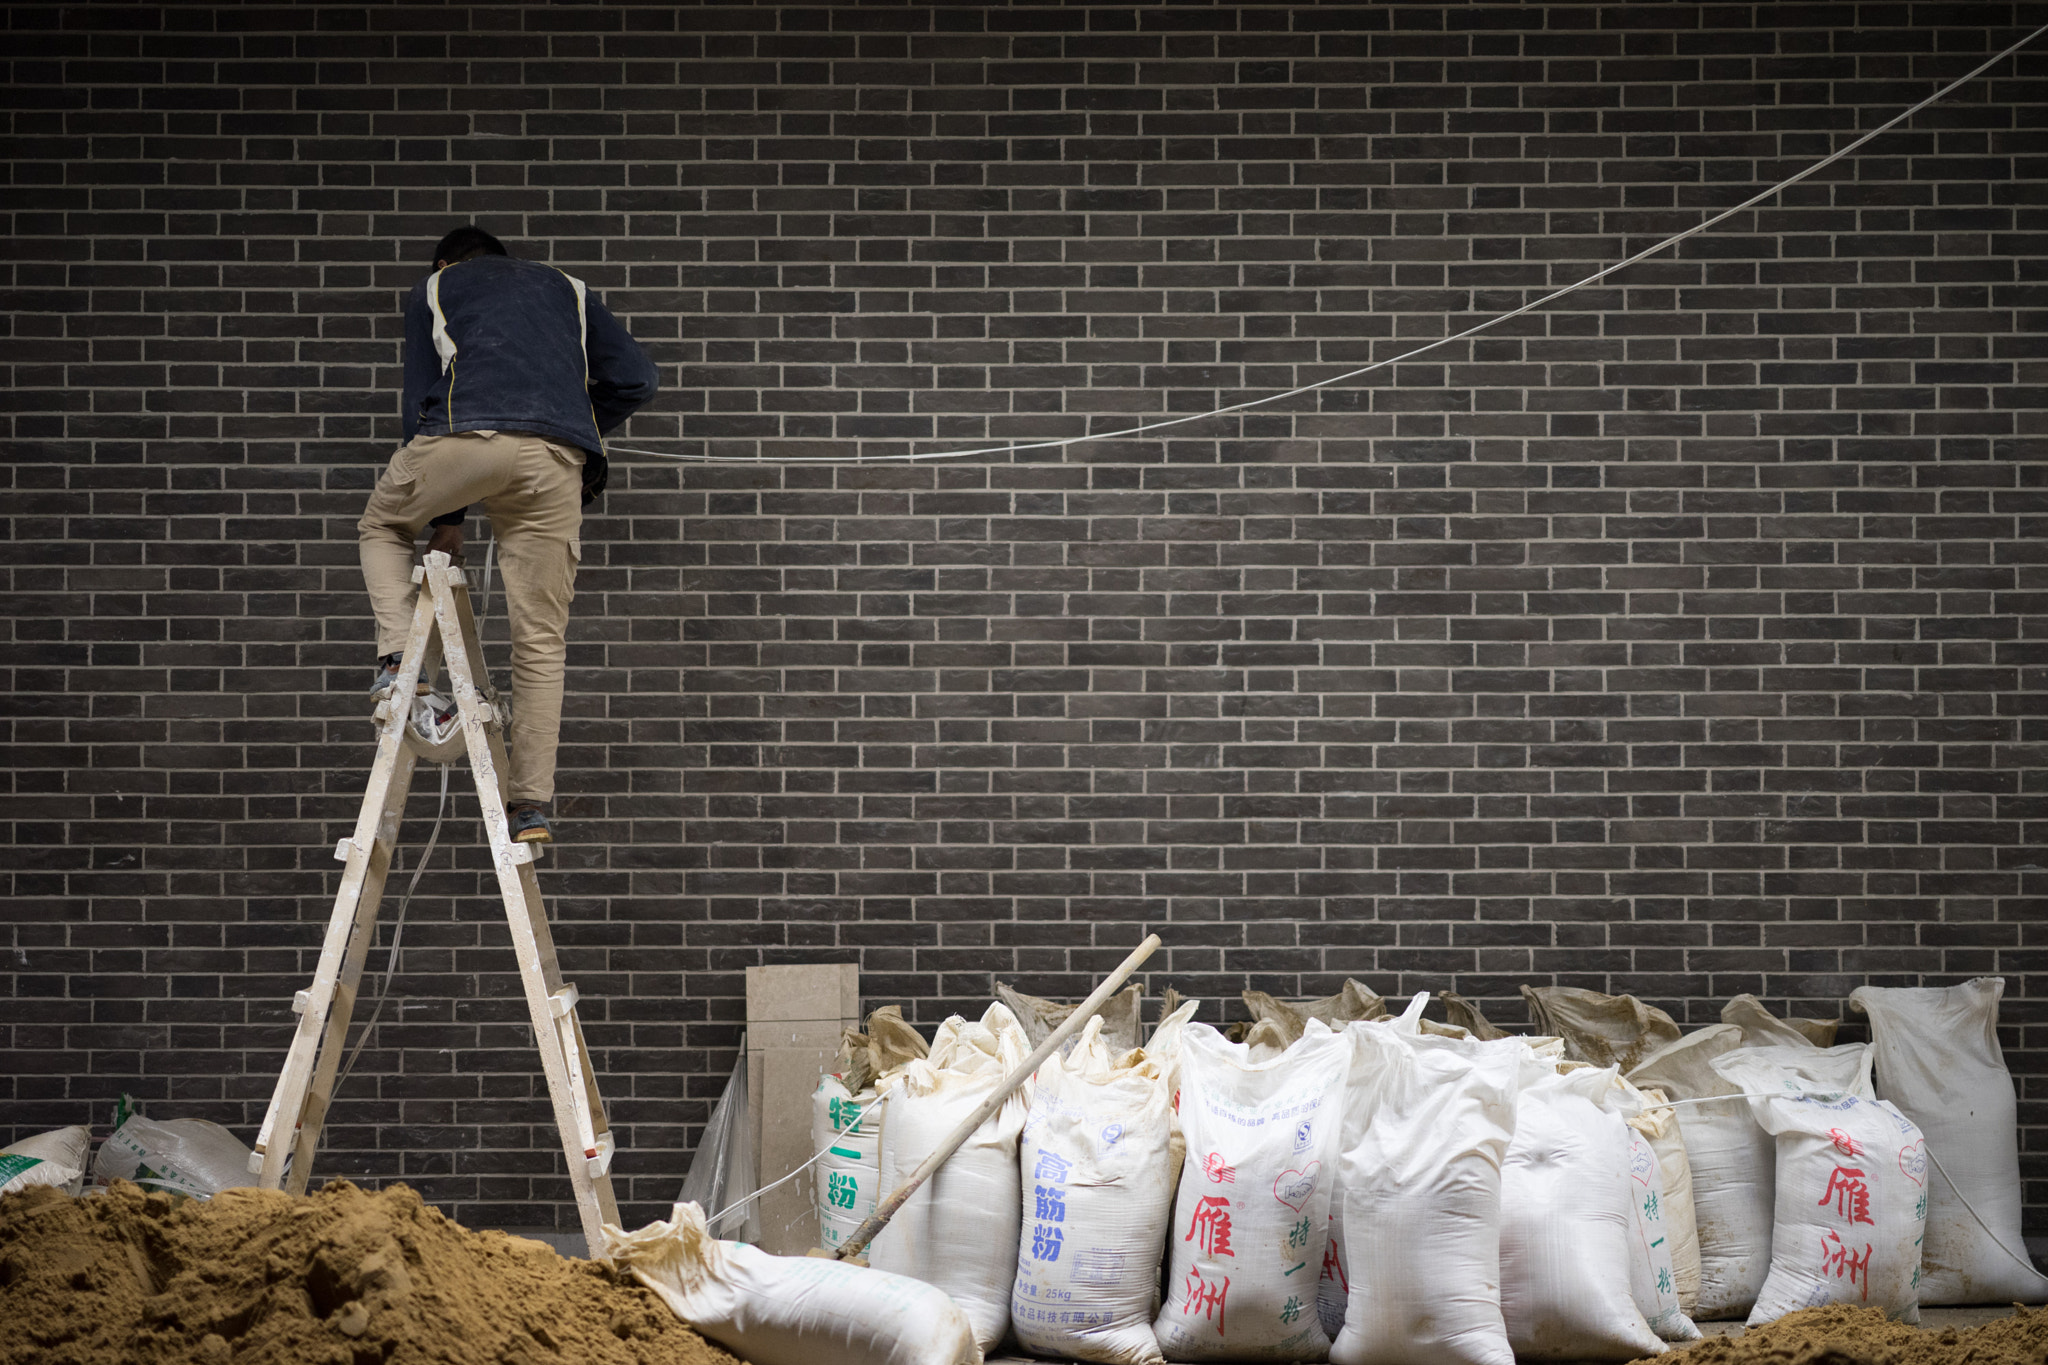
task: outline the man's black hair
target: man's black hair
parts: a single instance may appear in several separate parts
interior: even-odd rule
[[[451,265],[478,255],[489,254],[504,256],[509,254],[501,242],[491,234],[472,224],[452,230],[439,242],[434,251],[432,261],[437,267],[442,261]]]

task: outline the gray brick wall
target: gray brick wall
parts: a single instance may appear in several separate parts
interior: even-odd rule
[[[736,1052],[747,964],[857,957],[871,1004],[903,1000],[923,1023],[986,1000],[994,978],[1076,994],[1150,928],[1169,942],[1148,980],[1199,995],[1456,988],[1515,1023],[1525,981],[1635,992],[1698,1024],[1736,991],[1828,1015],[1854,985],[2008,977],[2004,1039],[2022,1084],[2035,1233],[2048,1232],[2048,965],[2040,922],[2044,641],[2044,89],[2037,51],[1772,206],[1563,304],[1364,382],[1148,438],[929,465],[692,467],[624,457],[586,534],[564,751],[563,847],[542,873],[618,1125],[629,1219],[663,1208]],[[766,460],[1049,438],[1207,409],[1331,375],[1518,304],[1743,197],[1894,113],[2018,35],[2020,5],[990,6],[6,6],[5,37],[6,822],[0,1135],[106,1115],[116,1094],[249,1130],[262,1110],[314,957],[370,753],[360,691],[371,645],[352,522],[398,431],[399,302],[439,233],[471,218],[597,286],[658,358],[667,388],[625,443]],[[337,1105],[323,1173],[410,1181],[469,1222],[573,1225],[474,814],[460,780],[443,848],[413,901],[387,1016]],[[415,847],[434,807],[430,779],[412,806]]]

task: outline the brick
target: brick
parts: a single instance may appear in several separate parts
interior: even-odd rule
[[[2032,854],[2048,825],[2042,710],[2041,213],[2000,190],[2039,169],[2039,89],[2007,76],[1973,93],[1941,130],[1897,129],[1843,172],[1494,332],[1286,402],[1077,448],[856,468],[775,460],[1053,440],[1259,397],[1395,356],[1679,229],[1923,95],[2025,16],[2004,0],[1970,10],[1974,48],[1902,6],[1830,29],[1723,6],[1382,7],[1333,5],[522,7],[481,35],[462,12],[24,7],[9,17],[0,430],[10,449],[1,792],[13,856],[0,875],[0,1043],[24,1060],[0,1086],[0,1138],[105,1115],[116,1092],[248,1130],[261,1114],[314,953],[369,757],[354,678],[369,633],[349,527],[397,432],[398,304],[428,243],[465,217],[590,280],[650,345],[666,390],[619,442],[761,463],[708,466],[616,457],[611,490],[586,520],[564,741],[563,846],[543,873],[620,1136],[626,1218],[661,1217],[738,1053],[748,968],[857,961],[867,1007],[899,1001],[922,1027],[983,1005],[997,977],[1076,995],[1149,928],[1169,944],[1144,977],[1239,1018],[1238,990],[1457,989],[1518,1024],[1525,981],[1633,991],[1695,1023],[1740,989],[1823,1015],[1853,986],[2003,973],[2026,1151],[2048,1148],[2048,1053],[2025,1033],[2048,982]],[[388,1013],[337,1110],[320,1173],[412,1182],[462,1219],[574,1227],[475,821],[460,801],[415,902]],[[2034,1182],[2028,1231],[2048,1236],[2048,1183]],[[408,813],[414,851],[433,803],[423,788]]]

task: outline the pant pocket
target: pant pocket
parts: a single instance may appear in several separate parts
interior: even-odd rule
[[[384,473],[383,479],[398,490],[408,488],[418,481],[418,470],[413,466],[417,453],[413,446],[409,445],[399,449],[391,458]]]

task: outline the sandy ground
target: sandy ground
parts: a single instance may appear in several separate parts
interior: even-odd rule
[[[1922,1330],[1938,1332],[1951,1327],[1961,1329],[1974,1327],[2013,1315],[2012,1305],[1950,1308],[1921,1308],[1919,1326]],[[1701,1330],[1707,1337],[1740,1335],[1743,1327],[1741,1321],[1699,1322]]]
[[[1966,1329],[2012,1315],[2013,1308],[2008,1305],[1952,1308],[1922,1308],[1920,1326],[1923,1331],[1939,1332],[1948,1328]],[[543,1231],[524,1231],[522,1235],[548,1242],[565,1255],[582,1256],[587,1254],[581,1234],[567,1234]],[[1707,1338],[1740,1335],[1744,1324],[1738,1320],[1703,1323],[1698,1324]],[[1046,1365],[1045,1358],[1018,1354],[997,1354],[989,1357],[985,1365]]]
[[[1982,1307],[1922,1309],[1920,1327],[1924,1331],[1938,1332],[1951,1327],[1960,1329],[1977,1326],[2012,1315],[2012,1307],[1986,1306]],[[1707,1338],[1739,1335],[1744,1327],[1740,1321],[1699,1323]],[[1045,1358],[1013,1354],[997,1354],[989,1357],[985,1365],[1047,1365]]]

